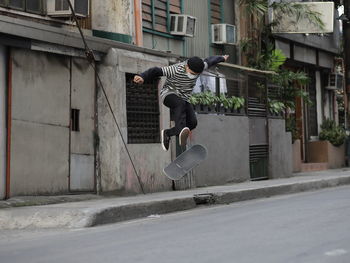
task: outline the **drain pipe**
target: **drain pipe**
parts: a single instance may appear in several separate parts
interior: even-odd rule
[[[142,25],[142,15],[141,0],[134,0],[134,8],[135,26],[135,44],[138,46],[142,47],[143,46],[143,42]]]
[[[8,51],[8,78],[7,83],[8,87],[7,102],[7,152],[6,157],[7,155],[6,162],[6,188],[5,199],[11,198],[10,197],[10,175],[11,153],[11,137],[12,115],[12,61],[11,52],[9,48]]]

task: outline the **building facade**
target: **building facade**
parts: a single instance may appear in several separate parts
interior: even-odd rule
[[[239,1],[221,0],[158,0],[107,0],[102,2],[95,0],[71,0],[88,46],[94,53],[95,61],[86,60],[84,43],[70,11],[67,0],[54,0],[20,1],[2,0],[0,4],[0,167],[0,199],[20,195],[61,194],[86,192],[118,194],[146,193],[246,181],[253,179],[286,177],[291,175],[291,135],[285,132],[285,121],[280,118],[270,118],[266,108],[266,94],[257,92],[257,82],[266,87],[266,74],[273,74],[238,66],[241,56],[238,47],[240,33]],[[210,154],[208,161],[180,182],[172,182],[163,175],[162,169],[177,156],[176,141],[172,141],[172,150],[164,153],[160,145],[160,130],[171,125],[170,111],[159,101],[158,93],[163,80],[141,86],[132,85],[133,76],[153,66],[164,66],[182,61],[191,56],[204,56],[230,54],[229,62],[218,67],[219,76],[214,68],[207,89],[216,90],[216,83],[223,83],[224,93],[245,98],[244,109],[238,114],[228,114],[217,111],[211,114],[197,114],[201,125],[192,135],[191,142],[207,145]],[[192,37],[175,34],[171,30],[184,28],[182,22],[171,20],[174,15],[186,15],[179,19],[196,18],[195,26],[189,21],[185,28]],[[229,141],[227,145],[208,138],[213,133]],[[226,31],[212,31],[212,24],[229,24],[218,28]],[[319,63],[328,60],[319,55]],[[218,44],[224,40],[229,44]],[[288,42],[284,37],[281,42]]]

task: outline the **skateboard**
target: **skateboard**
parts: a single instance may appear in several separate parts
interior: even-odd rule
[[[179,180],[190,171],[204,160],[206,159],[207,155],[207,149],[203,146],[199,144],[195,145],[194,145],[187,150],[180,154],[176,159],[163,169],[164,172],[166,176],[172,180]]]

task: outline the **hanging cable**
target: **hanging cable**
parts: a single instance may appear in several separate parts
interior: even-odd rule
[[[93,69],[95,73],[102,91],[106,99],[109,108],[112,114],[113,118],[126,151],[135,173],[141,189],[142,193],[145,194],[144,188],[141,180],[135,166],[126,143],[115,115],[114,113],[110,102],[99,75],[94,64],[96,60],[93,51],[89,48],[81,28],[74,9],[72,5],[70,0],[65,0],[67,1],[72,12],[72,15],[80,33],[80,35],[84,44],[85,54],[88,61],[90,65]]]

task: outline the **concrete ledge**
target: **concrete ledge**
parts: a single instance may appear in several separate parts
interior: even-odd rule
[[[123,221],[145,217],[154,214],[164,214],[178,211],[182,211],[192,209],[196,207],[196,203],[192,197],[185,198],[177,199],[151,202],[147,203],[135,204],[118,207],[111,207],[104,210],[96,214],[93,221],[90,226],[94,226],[103,224],[120,222]]]
[[[321,172],[304,174],[301,176],[283,179],[279,179],[255,182],[248,182],[236,184],[181,191],[142,195],[130,197],[108,198],[78,202],[49,205],[25,207],[0,209],[0,229],[48,228],[76,228],[89,227],[145,217],[157,214],[162,214],[193,209],[200,206],[207,205],[213,205],[228,204],[236,202],[255,199],[315,190],[331,187],[346,185],[350,185],[350,170],[338,170],[330,172]]]

